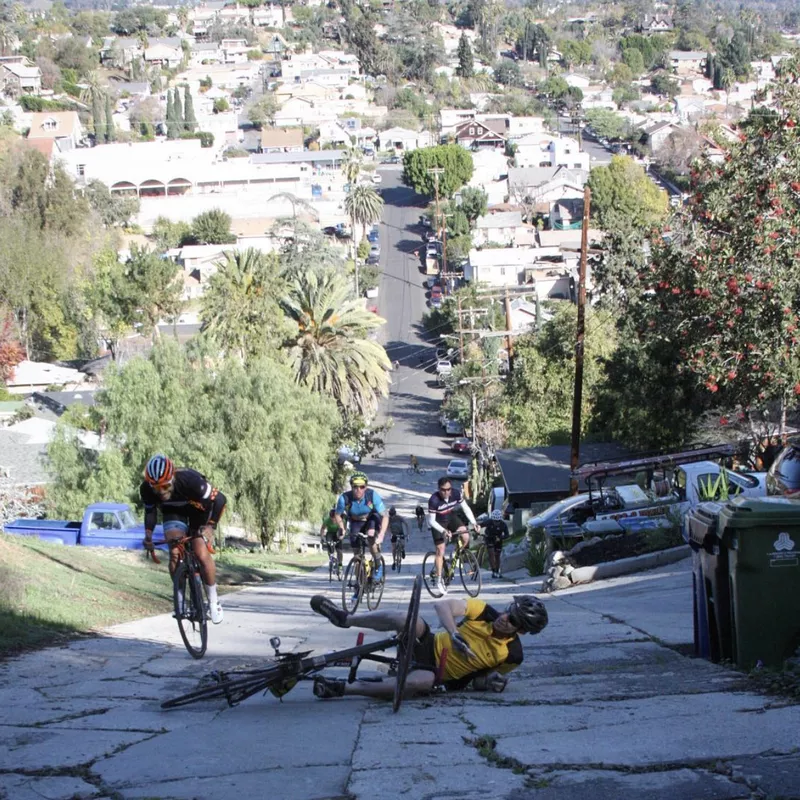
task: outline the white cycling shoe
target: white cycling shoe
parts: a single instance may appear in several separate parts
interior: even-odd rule
[[[216,625],[222,623],[224,617],[223,610],[220,603],[218,601],[214,603],[211,603],[209,607],[209,611],[212,623]]]

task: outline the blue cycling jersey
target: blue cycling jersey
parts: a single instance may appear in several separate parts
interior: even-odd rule
[[[374,512],[380,515],[384,514],[386,510],[382,499],[378,493],[371,489],[367,488],[361,500],[357,500],[353,495],[352,491],[347,491],[341,494],[337,502],[335,510],[338,515],[346,514],[349,519],[365,519]]]

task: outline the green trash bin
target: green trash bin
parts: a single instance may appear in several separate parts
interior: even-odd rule
[[[719,514],[718,534],[728,551],[731,607],[732,656],[734,661],[743,669],[751,669],[760,663],[766,667],[781,668],[785,659],[793,655],[800,644],[800,502],[781,497],[750,498],[740,496],[729,501]]]

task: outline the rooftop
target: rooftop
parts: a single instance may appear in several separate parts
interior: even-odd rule
[[[490,213],[477,219],[475,225],[477,229],[493,229],[511,227],[517,227],[523,225],[522,215],[521,211],[503,211],[505,212]]]

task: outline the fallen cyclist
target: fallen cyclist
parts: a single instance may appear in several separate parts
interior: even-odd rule
[[[517,595],[505,610],[498,610],[478,599],[443,599],[435,604],[436,614],[444,630],[434,634],[422,616],[417,621],[412,667],[407,678],[405,695],[425,693],[433,689],[443,652],[448,651],[440,679],[449,690],[465,689],[472,683],[474,688],[502,691],[507,683],[506,674],[523,662],[523,650],[519,635],[525,633],[537,634],[549,624],[545,604],[531,595]],[[323,595],[311,597],[311,608],[338,627],[402,632],[407,617],[403,612],[376,611],[350,615]],[[386,678],[378,682],[357,680],[349,684],[345,680],[317,676],[314,680],[314,693],[320,700],[352,695],[389,699],[394,695],[395,678]]]

